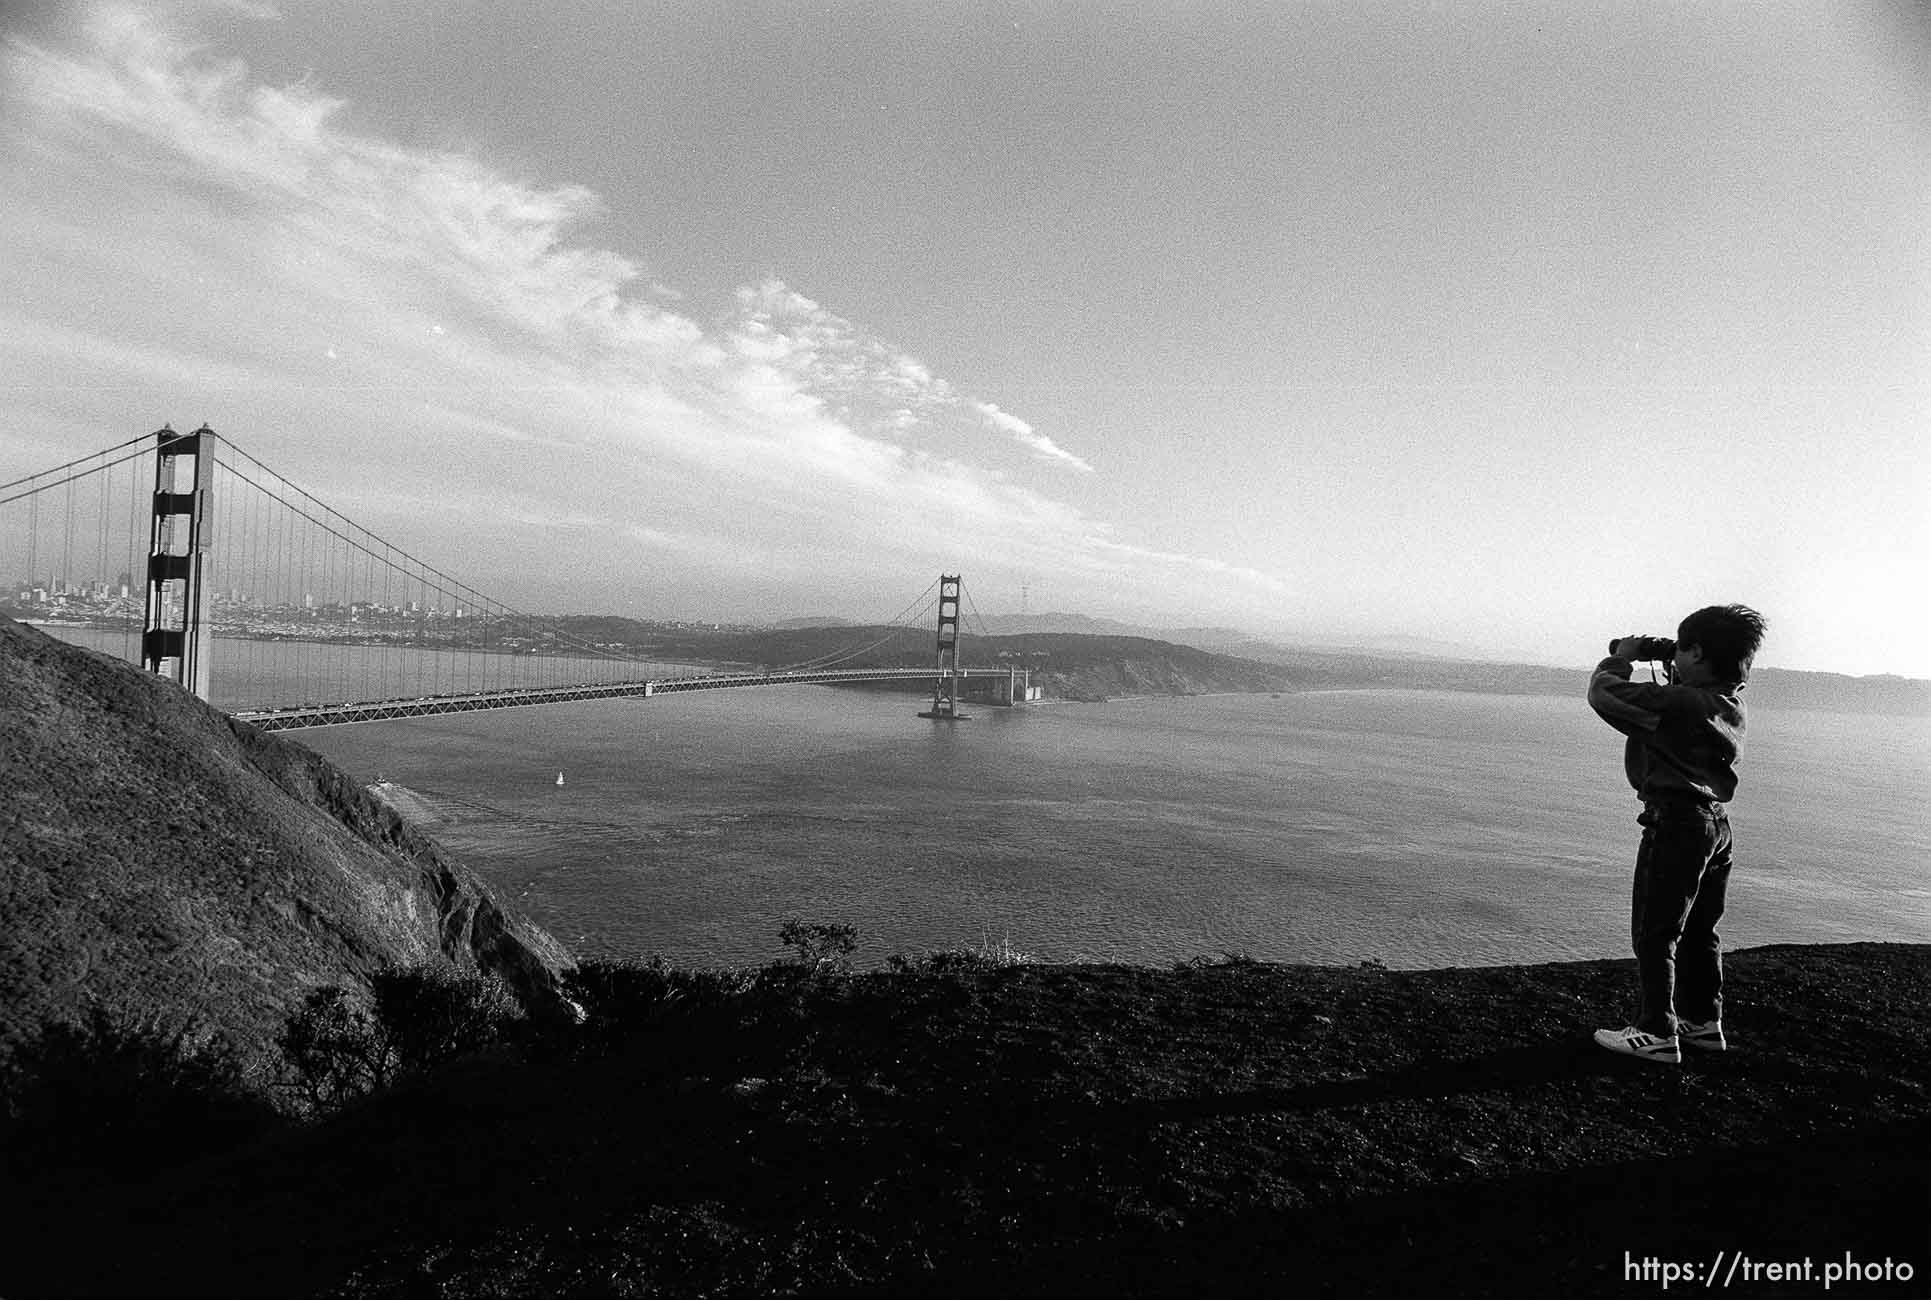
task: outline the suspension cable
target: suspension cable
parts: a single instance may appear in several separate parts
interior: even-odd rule
[[[485,595],[467,583],[378,537],[233,442],[205,429],[210,460],[200,482],[212,487],[215,464],[253,491],[243,503],[227,492],[214,497],[223,510],[216,540],[223,569],[239,574],[246,555],[260,555],[266,575],[248,595],[261,619],[281,608],[305,630],[252,638],[228,666],[250,677],[235,689],[264,694],[270,679],[292,672],[307,681],[320,671],[347,695],[360,668],[360,687],[366,696],[372,669],[386,684],[392,648],[399,651],[398,671],[414,667],[419,695],[425,669],[434,675],[431,691],[440,691],[446,661],[450,689],[484,689],[525,685],[531,676],[554,685],[592,667],[565,671],[565,657],[597,661],[620,673],[619,665],[653,663],[649,653],[614,649],[566,631],[559,615],[547,620]],[[109,512],[115,508],[115,468],[152,454],[155,434],[143,433],[102,451],[0,484],[0,506],[23,499],[29,501],[28,580],[37,582],[40,500],[47,491],[65,486],[70,501],[64,525],[46,550],[60,550],[58,584],[74,584],[76,527],[95,534],[97,579],[108,588]],[[826,669],[860,658],[920,629],[915,624],[931,612],[940,583],[936,580],[884,624],[884,634],[820,654],[778,671]],[[308,589],[318,588],[314,598],[353,624],[358,582],[368,584],[370,644],[359,642],[351,626],[338,644],[310,647],[282,645],[287,640],[307,642],[322,629],[304,625]],[[130,600],[148,586],[139,557],[151,544],[140,528],[147,517],[138,464],[130,468],[127,550]],[[93,475],[100,487],[100,517],[94,530],[76,523],[73,500],[79,481]],[[429,637],[428,608],[433,588],[438,602],[453,601],[447,640]],[[396,580],[422,591],[416,617],[395,619],[393,590]],[[524,667],[512,646],[508,663],[494,664],[506,639],[526,639],[545,662]],[[226,610],[230,635],[241,635],[243,613],[231,599]],[[456,608],[482,620],[474,627],[457,627]],[[138,624],[123,610],[124,632],[129,636]],[[380,614],[375,607],[377,572],[382,573]],[[981,635],[987,635],[982,614],[971,605]],[[221,619],[211,619],[207,630],[212,643]]]
[[[892,629],[883,637],[865,646],[854,648],[849,646],[841,647],[804,661],[783,667],[780,671],[806,671],[828,667],[866,654],[907,631],[917,630],[906,620],[918,618],[930,603],[929,597],[938,585],[936,581],[884,625]]]
[[[429,575],[447,585],[436,588],[440,594],[452,597],[467,597],[478,606],[492,606],[536,626],[537,617],[486,595],[408,552],[385,542],[380,544],[419,571],[415,576],[423,584],[425,601],[430,588]],[[266,475],[270,475],[321,512],[376,541],[374,535],[231,442],[223,439],[224,444]],[[574,649],[591,658],[644,663],[643,656],[615,652],[552,627],[557,650]],[[283,498],[283,508],[366,555],[376,555],[369,545],[322,518]],[[265,494],[282,496],[231,463],[224,467],[232,474]],[[395,561],[384,558],[384,562],[393,565]]]
[[[918,628],[908,625],[894,627],[884,636],[866,646],[856,648],[843,653],[836,652],[797,664],[786,666],[778,671],[806,671],[827,669],[865,654],[909,632],[916,632]]]
[[[23,484],[32,483],[92,461],[111,455],[139,443],[144,445],[111,463],[117,464],[145,453],[150,449],[144,444],[155,435],[150,433],[138,436],[123,443],[61,465],[0,484],[0,493],[7,492]],[[0,505],[32,492],[37,492],[46,487],[58,486],[58,483],[46,483],[29,489],[14,496],[0,497]],[[78,477],[104,469],[106,465],[97,465],[79,472],[73,477]]]
[[[977,628],[976,635],[983,639],[992,637],[983,615],[978,611],[970,589],[961,582],[961,588],[972,616],[977,621]]]

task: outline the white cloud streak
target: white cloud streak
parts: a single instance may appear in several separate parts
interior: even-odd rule
[[[1039,458],[1060,462],[1083,473],[1093,473],[1093,467],[1083,459],[1060,447],[1050,438],[1037,432],[1029,423],[1002,410],[990,402],[976,401],[971,405],[991,426],[1032,450]]]

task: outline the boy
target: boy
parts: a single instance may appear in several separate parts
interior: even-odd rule
[[[1605,721],[1626,736],[1625,771],[1644,807],[1632,898],[1632,940],[1637,964],[1639,1009],[1634,1024],[1620,1030],[1598,1030],[1593,1037],[1603,1048],[1651,1061],[1681,1064],[1680,1044],[1719,1052],[1727,1046],[1721,1027],[1721,957],[1716,925],[1721,916],[1732,859],[1732,836],[1725,808],[1737,788],[1734,769],[1745,728],[1740,696],[1767,624],[1761,615],[1743,605],[1703,607],[1682,620],[1676,638],[1620,637],[1593,673],[1588,702]],[[1668,684],[1631,681],[1632,661],[1666,662]]]

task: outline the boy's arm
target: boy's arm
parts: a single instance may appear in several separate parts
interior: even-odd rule
[[[1604,721],[1623,734],[1633,736],[1653,735],[1660,724],[1666,707],[1667,688],[1656,683],[1630,681],[1633,668],[1632,660],[1613,655],[1599,662],[1590,681],[1587,698],[1590,705]]]

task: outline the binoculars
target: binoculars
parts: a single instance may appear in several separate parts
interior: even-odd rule
[[[1634,638],[1637,642],[1636,652],[1630,656],[1635,662],[1672,662],[1677,650],[1677,641],[1666,637],[1645,637]],[[1625,638],[1615,638],[1609,642],[1609,653],[1614,656],[1618,643]]]

